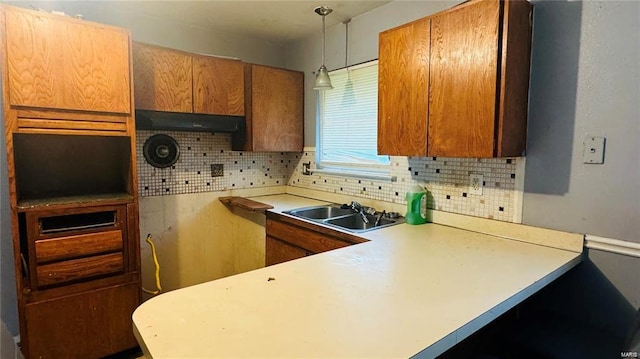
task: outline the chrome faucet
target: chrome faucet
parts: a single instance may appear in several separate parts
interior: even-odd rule
[[[359,203],[353,200],[349,206],[352,210],[360,214],[365,224],[369,223],[369,221],[364,211],[364,207]]]

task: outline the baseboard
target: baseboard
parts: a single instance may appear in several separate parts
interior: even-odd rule
[[[640,243],[633,242],[607,238],[590,235],[586,234],[585,237],[585,247],[589,249],[594,249],[633,257],[640,258]]]

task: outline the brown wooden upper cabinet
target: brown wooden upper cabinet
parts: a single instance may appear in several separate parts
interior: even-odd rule
[[[157,46],[134,42],[133,51],[135,95],[135,107],[139,109],[172,112],[194,113],[244,116],[244,108],[243,63],[237,60],[227,59],[189,53]]]
[[[8,92],[9,106],[32,109],[83,111],[124,114],[130,114],[132,110],[131,106],[129,34],[126,30],[67,17],[7,6],[2,6],[6,44],[2,52],[6,51]]]
[[[193,113],[217,114],[241,116],[245,115],[244,92],[244,83],[243,64],[239,61],[200,55],[196,55],[192,57],[193,73]]]
[[[253,64],[245,64],[245,91],[246,129],[245,134],[235,134],[233,144],[234,150],[257,151],[268,151],[301,152],[303,148],[304,74],[301,72]]]
[[[413,156],[473,157],[479,158],[521,156],[525,147],[531,37],[531,4],[522,0],[473,0],[437,14],[381,33],[379,53],[379,97],[378,150],[381,154]]]

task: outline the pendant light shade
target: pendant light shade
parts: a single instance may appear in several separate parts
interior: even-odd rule
[[[322,16],[323,29],[322,38],[322,64],[319,69],[316,73],[316,79],[314,87],[314,90],[327,90],[332,89],[331,81],[328,72],[324,63],[325,63],[325,17],[332,12],[331,8],[325,6],[321,6],[314,9],[314,10],[318,15]]]

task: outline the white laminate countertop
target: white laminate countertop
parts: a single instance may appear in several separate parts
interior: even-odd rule
[[[543,287],[580,262],[580,253],[512,240],[435,224],[414,226],[403,224],[361,234],[371,241],[165,293],[142,304],[133,314],[134,331],[146,355],[155,358],[227,358],[231,357],[328,358],[380,358],[417,357],[434,358]],[[261,197],[262,202],[273,204],[276,212],[323,202],[286,195]]]

